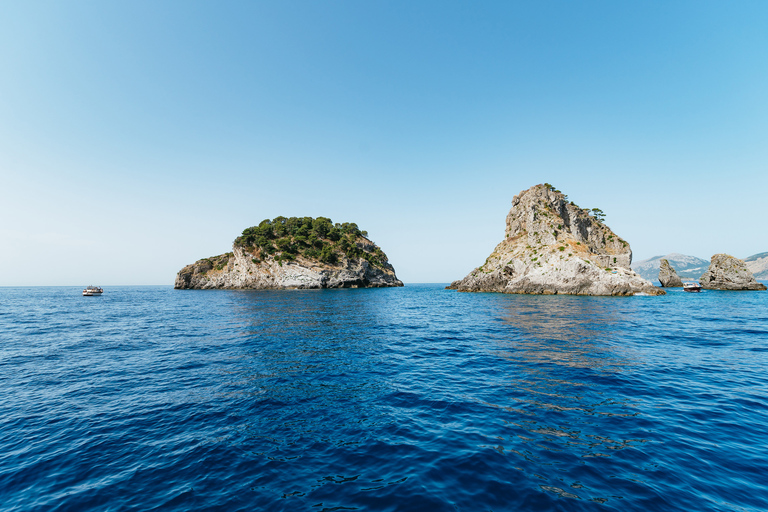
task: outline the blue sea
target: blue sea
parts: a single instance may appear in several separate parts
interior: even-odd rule
[[[181,291],[166,287],[107,287],[102,297],[81,297],[81,287],[0,288],[0,511],[240,510],[291,511],[764,511],[768,509],[768,292],[705,292],[695,295],[672,289],[667,296],[619,298],[456,293],[434,284],[387,289],[263,291]]]

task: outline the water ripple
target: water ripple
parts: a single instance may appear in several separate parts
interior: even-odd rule
[[[695,295],[674,292],[655,298],[537,297],[455,293],[438,286],[420,285],[399,289],[307,291],[174,291],[167,287],[109,288],[103,297],[83,299],[75,288],[0,288],[0,483],[2,510],[470,510],[716,510],[755,511],[768,509],[768,457],[767,294],[712,292]]]

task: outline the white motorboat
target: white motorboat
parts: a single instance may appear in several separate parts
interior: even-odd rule
[[[689,282],[688,283],[684,283],[683,287],[683,291],[688,292],[700,292],[702,289],[699,283]]]
[[[101,295],[103,292],[103,288],[95,286],[88,286],[83,290],[82,295],[85,296],[94,296]]]

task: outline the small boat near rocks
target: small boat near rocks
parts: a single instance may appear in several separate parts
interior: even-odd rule
[[[94,296],[101,295],[103,292],[103,288],[95,286],[88,286],[83,290],[82,295],[85,296]]]
[[[688,292],[700,292],[702,289],[699,283],[687,282],[689,283],[684,283],[683,287],[683,291]]]

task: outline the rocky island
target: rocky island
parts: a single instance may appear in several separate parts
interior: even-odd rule
[[[384,252],[367,237],[367,232],[361,231],[355,223],[333,223],[328,217],[277,218],[246,229],[234,241],[232,251],[221,255],[202,259],[179,270],[175,280],[175,289],[286,289],[392,287],[403,286]]]
[[[483,264],[461,280],[453,282],[448,288],[468,292],[497,292],[527,294],[621,295],[662,295],[666,293],[630,269],[632,254],[629,244],[613,232],[602,222],[603,214],[599,209],[582,209],[549,184],[535,186],[516,195],[506,219],[506,235]]]
[[[756,281],[752,273],[748,268],[744,261],[729,255],[720,253],[713,255],[709,267],[705,273],[700,277],[699,282],[703,288],[707,289],[726,290],[766,290],[766,286]]]
[[[660,265],[658,279],[662,286],[663,287],[682,287],[684,286],[682,281],[667,259],[660,259]]]

